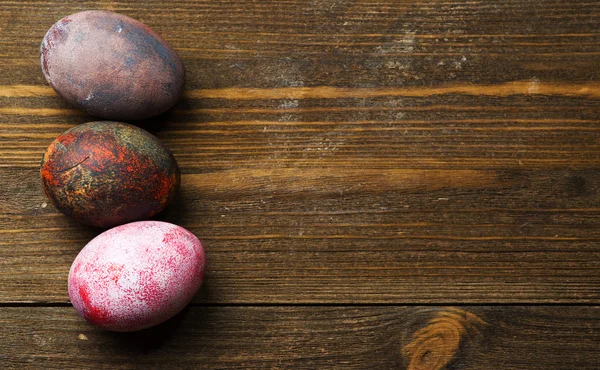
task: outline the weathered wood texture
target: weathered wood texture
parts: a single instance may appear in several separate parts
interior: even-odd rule
[[[215,174],[184,175],[179,203],[160,218],[188,227],[204,241],[208,255],[208,273],[206,283],[196,302],[223,303],[287,303],[534,302],[597,302],[600,294],[598,212],[594,190],[580,197],[570,198],[567,188],[580,179],[595,188],[597,174],[592,170],[576,176],[566,170],[501,175],[490,173],[475,181],[473,171],[466,171],[462,177],[444,178],[445,174],[435,171],[400,171],[356,170],[346,177],[337,171],[305,170],[306,177],[296,177],[301,170],[295,169],[267,170],[264,176],[249,170]],[[25,170],[14,181],[23,180],[10,192],[15,196],[7,204],[28,204],[28,214],[6,215],[0,218],[2,241],[0,251],[0,299],[5,302],[68,302],[66,279],[70,265],[78,252],[98,231],[79,226],[47,206],[37,179],[37,170]],[[480,180],[492,183],[512,183],[501,190],[470,189],[481,185]],[[352,190],[351,183],[362,185]],[[31,189],[22,191],[22,183]],[[569,201],[580,203],[567,207]]]
[[[434,307],[356,306],[363,304],[600,304],[600,117],[600,1],[519,0],[317,1],[0,1],[0,367],[123,367],[176,364],[184,367],[301,368],[325,367],[435,369],[564,369],[597,368],[600,361],[598,307],[524,306],[462,307],[474,315]],[[118,335],[93,330],[67,306],[66,275],[76,254],[99,230],[79,226],[56,211],[42,193],[37,169],[44,150],[57,135],[74,125],[95,119],[68,107],[45,83],[39,65],[39,43],[50,25],[67,14],[86,9],[111,9],[141,20],[162,34],[180,52],[187,70],[186,96],[169,114],[139,123],[162,139],[175,155],[183,173],[180,197],[158,218],[186,226],[204,241],[208,255],[207,280],[195,303],[182,317],[148,333]],[[413,335],[430,335],[438,324],[463,341],[434,338],[427,342],[436,348],[427,352]]]
[[[182,1],[166,2],[1,2],[0,147],[1,206],[0,227],[0,300],[4,302],[68,302],[65,286],[68,267],[79,249],[97,232],[72,224],[46,202],[36,173],[41,155],[52,139],[66,128],[93,119],[67,107],[44,82],[39,68],[38,45],[49,25],[66,14],[90,8],[112,9],[140,19],[159,31],[182,54],[188,73],[186,98],[168,115],[143,123],[174,151],[184,173],[180,200],[161,217],[189,228],[205,242],[209,255],[207,284],[197,302],[393,302],[600,302],[598,169],[600,165],[600,136],[598,132],[600,37],[596,32],[600,11],[599,2],[522,1],[277,2]]]
[[[485,307],[450,308],[378,307],[347,308],[335,307],[190,307],[172,321],[147,331],[127,334],[106,332],[93,328],[78,317],[71,308],[0,308],[0,356],[5,368],[78,368],[101,367],[114,369],[123,368],[202,368],[211,369],[234,368],[254,369],[275,368],[312,369],[318,368],[389,369],[526,369],[596,369],[600,358],[600,309],[577,307],[529,308],[513,306],[509,308]]]

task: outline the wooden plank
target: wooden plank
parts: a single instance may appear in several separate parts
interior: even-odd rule
[[[600,180],[596,171],[480,171],[454,170],[340,171],[331,167],[328,172],[312,168],[184,174],[179,199],[158,218],[183,225],[199,236],[204,243],[208,254],[207,281],[196,302],[221,303],[344,303],[551,302],[598,302],[599,235],[600,209],[597,184]],[[61,214],[48,203],[39,185],[36,170],[26,170],[13,177],[10,169],[1,169],[7,194],[2,200],[6,211],[0,218],[0,301],[5,302],[68,302],[66,280],[70,265],[80,248],[101,231],[78,225]]]
[[[200,99],[187,108],[177,108],[172,114],[142,125],[157,135],[175,154],[184,172],[190,173],[258,168],[302,168],[395,169],[401,168],[518,170],[529,169],[592,169],[598,166],[600,155],[597,112],[600,100],[580,97],[538,97],[524,96],[502,98],[492,97],[464,98],[438,96],[427,98],[414,98],[416,106],[406,106],[405,98],[392,97],[371,99],[359,102],[355,99],[317,100],[287,99],[222,102],[199,108],[206,100]],[[6,98],[11,106],[0,109],[0,168],[38,168],[41,155],[56,136],[74,125],[95,119],[50,102],[57,97],[49,97],[27,103],[26,99]],[[499,106],[496,99],[505,100]]]
[[[337,86],[352,87],[419,86],[452,82],[485,83],[538,79],[565,82],[597,80],[598,36],[596,30],[599,8],[595,1],[538,1],[534,7],[528,0],[482,2],[470,1],[377,1],[319,2],[315,3],[267,1],[257,3],[249,1],[174,1],[167,6],[161,1],[147,1],[142,8],[130,0],[115,2],[82,1],[77,3],[54,2],[42,12],[32,10],[40,7],[40,3],[31,1],[6,3],[0,10],[6,20],[0,23],[4,37],[1,41],[3,58],[18,70],[16,74],[0,76],[1,83],[31,83],[33,77],[42,82],[35,50],[50,25],[66,14],[92,8],[110,9],[141,19],[163,34],[183,56],[188,66],[188,81],[191,88],[252,87],[314,86],[333,83]],[[15,12],[21,16],[7,20]]]
[[[444,369],[511,369],[537,368],[550,369],[595,369],[600,360],[600,307],[518,307],[300,307],[191,307],[166,324],[138,333],[111,333],[94,328],[78,317],[71,307],[44,307],[0,308],[0,360],[3,368],[120,368],[153,367],[188,368],[244,368],[248,369],[269,368],[313,369],[319,367],[365,369]]]

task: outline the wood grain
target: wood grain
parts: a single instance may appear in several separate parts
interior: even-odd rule
[[[235,1],[226,0],[120,1],[0,1],[0,368],[120,368],[149,367],[214,368],[595,369],[600,362],[599,311],[600,295],[600,119],[600,32],[600,3],[596,1],[521,0]],[[178,159],[183,175],[179,199],[157,218],[187,227],[203,240],[208,254],[207,281],[191,307],[172,321],[148,332],[126,335],[101,332],[85,324],[69,306],[65,278],[77,252],[101,230],[80,226],[59,213],[43,195],[38,174],[39,162],[47,146],[63,130],[95,119],[66,105],[44,81],[39,64],[39,43],[50,25],[66,15],[88,9],[114,10],[141,20],[163,35],[182,57],[187,71],[186,94],[173,110],[157,118],[135,122],[159,137]],[[458,307],[415,306],[451,304]]]
[[[598,247],[600,140],[598,133],[599,83],[596,66],[599,37],[591,26],[600,13],[599,4],[578,2],[576,7],[545,0],[533,8],[526,2],[332,2],[307,5],[299,2],[232,3],[172,2],[175,18],[156,0],[142,7],[132,2],[86,2],[76,5],[54,4],[50,12],[24,12],[34,3],[2,3],[4,13],[24,10],[11,27],[1,26],[4,66],[13,73],[0,75],[0,177],[5,181],[0,192],[1,302],[67,303],[66,273],[79,248],[99,232],[75,224],[58,213],[42,194],[37,171],[41,155],[55,136],[74,125],[94,119],[68,107],[42,80],[36,55],[38,43],[51,22],[82,8],[110,8],[143,20],[163,34],[180,52],[189,71],[185,98],[169,114],[139,124],[155,133],[175,153],[183,173],[180,199],[158,218],[186,226],[203,240],[209,253],[207,284],[195,302],[216,303],[506,303],[600,302]]]
[[[555,307],[551,308],[514,306],[505,308],[493,307],[235,307],[191,307],[169,322],[148,331],[125,334],[105,332],[92,327],[75,314],[72,308],[62,307],[0,308],[0,358],[5,368],[111,368],[115,369],[147,367],[192,368],[240,368],[251,369],[276,368],[313,369],[319,367],[331,368],[432,370],[437,369],[513,369],[534,368],[553,369],[596,368],[600,357],[600,312],[598,307]]]
[[[291,168],[250,169],[184,174],[179,199],[158,218],[186,226],[203,240],[208,254],[207,281],[196,302],[217,303],[399,303],[598,302],[599,232],[598,174],[594,171],[549,170],[527,171],[387,169]],[[37,170],[24,170],[7,189],[12,196],[3,199],[8,211],[0,218],[0,265],[0,299],[4,302],[68,302],[66,280],[69,267],[79,250],[100,231],[75,224],[54,209],[39,187]],[[1,169],[7,179],[11,170]]]

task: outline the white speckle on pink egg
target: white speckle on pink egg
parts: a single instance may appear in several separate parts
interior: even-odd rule
[[[177,314],[191,301],[203,282],[205,266],[205,253],[200,241],[189,231],[179,226],[164,222],[154,221],[139,221],[115,227],[97,236],[84,247],[76,258],[70,270],[68,281],[69,296],[74,307],[88,321],[104,329],[115,331],[133,331],[151,327],[167,320]]]

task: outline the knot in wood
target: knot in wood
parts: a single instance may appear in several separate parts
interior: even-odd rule
[[[444,368],[451,362],[465,342],[470,337],[481,334],[477,327],[487,325],[484,321],[472,313],[451,307],[437,313],[435,317],[428,321],[426,326],[418,330],[413,334],[412,341],[402,349],[403,355],[409,359],[409,363],[408,370],[439,370]]]

